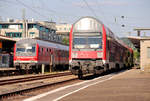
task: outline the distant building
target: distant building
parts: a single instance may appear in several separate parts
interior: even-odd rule
[[[55,22],[41,21],[42,22],[38,21],[39,22],[33,21],[25,21],[25,23],[22,22],[24,21],[19,21],[9,20],[6,22],[0,22],[0,35],[7,36],[7,37],[11,37],[11,38],[19,40],[23,38],[39,38],[41,39],[55,41],[60,42],[62,41],[61,37],[56,34],[56,24]]]
[[[140,66],[143,71],[147,71],[150,72],[150,37],[144,37],[146,38],[142,38],[140,42]]]
[[[56,33],[64,38],[68,38],[69,40],[69,35],[72,25],[71,24],[63,23],[61,24],[56,24],[56,30],[57,28]]]

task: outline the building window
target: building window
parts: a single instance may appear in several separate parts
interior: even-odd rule
[[[10,25],[2,25],[3,30],[4,29],[8,29],[8,26]]]
[[[8,37],[12,37],[19,38],[23,35],[22,34],[21,32],[8,32],[10,33],[6,33],[7,38]]]
[[[37,25],[35,24],[33,24],[33,28],[37,28]]]
[[[2,25],[0,25],[0,29],[2,29]]]
[[[20,28],[23,29],[23,24],[22,25],[21,23]]]
[[[43,27],[41,25],[40,27],[40,31],[43,31]]]
[[[147,58],[150,58],[150,47],[147,47]]]
[[[47,34],[49,31],[49,29],[47,27],[45,31]]]
[[[36,28],[35,24],[28,24],[28,29],[35,28]]]
[[[34,32],[30,32],[31,35],[32,33],[32,35],[36,33]]]

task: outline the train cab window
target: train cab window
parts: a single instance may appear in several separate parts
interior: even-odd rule
[[[53,54],[53,49],[51,49],[51,54]]]
[[[39,47],[39,54],[43,53],[41,51],[41,47]]]
[[[41,53],[43,53],[43,48],[41,48]]]
[[[76,48],[94,48],[94,49],[98,48],[102,48],[102,38],[100,37],[75,37],[73,40],[73,47]]]
[[[40,47],[38,49],[40,54],[40,51],[41,53]]]
[[[29,52],[34,53],[35,51],[35,47],[27,47],[26,51]]]

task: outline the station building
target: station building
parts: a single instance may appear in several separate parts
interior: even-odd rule
[[[70,24],[64,23],[60,23],[62,24],[57,24],[56,27],[57,31],[56,29],[56,34],[60,35],[63,39],[64,38],[69,39],[69,35],[72,25]]]
[[[140,58],[139,65],[141,70],[146,72],[150,72],[150,36],[146,36],[145,34],[145,36],[141,36],[140,30],[141,31],[146,30],[150,30],[150,28],[135,28],[137,29],[133,29],[137,31],[137,36],[129,36],[128,39],[131,40],[131,41],[138,50],[140,53]]]
[[[56,24],[55,22],[41,21],[42,22],[38,21],[39,22],[33,21],[25,21],[25,23],[22,21],[8,21],[6,22],[0,22],[0,35],[12,38],[18,40],[22,39],[23,38],[38,38],[46,40],[56,41],[61,42],[61,36],[60,38],[57,34],[56,36]],[[26,28],[23,28],[24,27]]]
[[[141,39],[140,44],[140,48],[141,46],[140,51],[140,61],[141,63],[140,64],[141,70],[145,71],[150,72],[150,37],[145,37]]]

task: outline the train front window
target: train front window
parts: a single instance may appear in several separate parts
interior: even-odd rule
[[[25,52],[25,48],[18,48],[17,47],[16,52]]]
[[[86,44],[86,38],[74,38],[74,44],[77,45],[81,45],[84,44],[82,45]]]
[[[74,48],[95,48],[93,49],[98,48],[102,48],[102,38],[100,37],[75,37],[73,40],[73,44]]]
[[[16,45],[16,56],[35,56],[36,54],[36,46],[35,45],[23,44],[18,44],[20,45]]]
[[[29,52],[34,53],[35,51],[35,47],[27,47],[26,52]]]
[[[35,51],[35,47],[27,47],[25,48],[16,48],[16,52],[23,52],[24,53],[29,52],[34,53]]]

